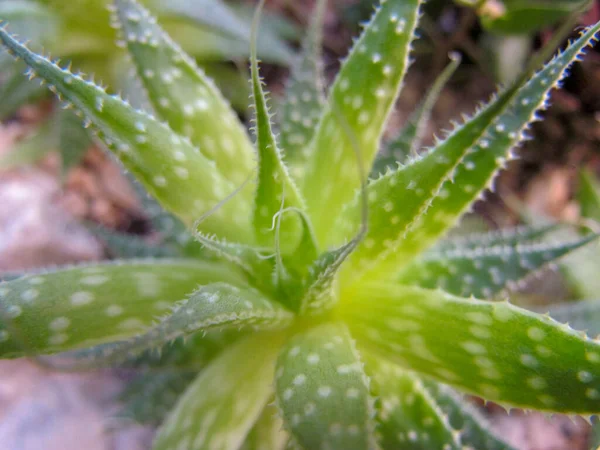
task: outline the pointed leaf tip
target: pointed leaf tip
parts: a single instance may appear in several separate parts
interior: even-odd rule
[[[310,158],[302,187],[320,244],[340,244],[333,231],[329,219],[338,215],[343,205],[351,199],[353,194],[363,181],[357,175],[357,163],[354,147],[361,148],[362,158],[369,169],[379,148],[380,138],[392,106],[398,93],[409,62],[409,55],[421,4],[421,0],[383,0],[343,65],[331,89],[325,110],[311,144]],[[339,118],[340,113],[358,141],[353,144],[343,124]]]
[[[214,84],[196,65],[192,58],[183,52],[177,44],[161,29],[152,15],[135,0],[115,0],[114,20],[131,56],[137,72],[157,114],[168,123],[175,132],[188,138],[209,160],[214,161],[219,172],[228,180],[237,185],[242,183],[253,170],[254,150],[246,133],[236,114]],[[248,189],[244,194],[248,201],[250,193]]]
[[[4,29],[0,29],[0,39],[14,56],[22,58],[39,77],[43,78],[56,93],[83,113],[103,141],[141,181],[152,195],[156,197],[165,208],[173,212],[189,225],[236,187],[214,170],[214,164],[204,156],[187,140],[174,133],[169,127],[143,112],[134,109],[118,97],[107,94],[102,88],[71,73],[45,58],[30,51],[16,40]],[[251,241],[252,237],[247,235],[248,226],[243,222],[250,219],[249,205],[238,198],[224,206],[203,223],[205,230],[227,236],[235,236],[238,240]],[[198,196],[190,196],[189,192],[196,192]]]

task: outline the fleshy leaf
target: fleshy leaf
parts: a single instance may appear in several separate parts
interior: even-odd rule
[[[498,450],[515,450],[512,446],[504,442],[491,431],[491,426],[475,406],[466,401],[463,397],[447,386],[423,379],[422,382],[429,395],[434,399],[440,409],[448,418],[451,427],[456,430],[460,430],[462,443],[473,449]]]
[[[161,347],[178,338],[200,331],[204,332],[217,329],[239,329],[247,327],[257,330],[285,328],[292,321],[293,315],[277,303],[273,302],[254,289],[247,287],[242,288],[225,283],[213,283],[201,287],[190,295],[188,299],[178,303],[173,312],[147,331],[127,341],[83,355],[79,359],[79,365],[92,367],[113,365],[153,347]]]
[[[187,140],[174,133],[166,124],[162,124],[146,113],[134,109],[117,97],[109,95],[101,88],[61,68],[53,62],[33,53],[19,43],[4,29],[0,29],[0,39],[15,56],[23,59],[37,75],[44,79],[54,91],[86,116],[104,142],[140,180],[152,195],[156,197],[165,208],[173,212],[189,225],[233,190],[235,186],[214,170],[214,164],[203,155]],[[235,197],[214,214],[203,222],[204,231],[218,233],[223,236],[234,236],[241,241],[253,239],[247,233],[243,222],[251,217],[247,204]],[[190,196],[190,191],[197,195]]]
[[[377,430],[381,447],[385,450],[426,450],[433,449],[458,450],[462,449],[459,432],[451,427],[447,417],[441,410],[424,386],[422,381],[414,374],[386,361],[376,358],[369,358],[367,366],[373,385],[372,392],[377,398],[379,428]]]
[[[260,77],[256,52],[256,34],[259,24],[262,3],[257,9],[253,29],[253,40],[251,54],[251,80],[254,100],[255,116],[255,130],[257,142],[259,165],[257,186],[254,209],[254,226],[258,243],[265,245],[273,245],[273,218],[283,208],[302,208],[303,204],[296,187],[288,172],[283,160],[271,127],[270,115]],[[297,240],[301,232],[298,218],[294,215],[287,215],[280,218],[279,231],[281,235],[281,242],[284,243],[283,251],[295,248]]]
[[[146,190],[129,172],[127,176],[138,199],[141,203],[142,209],[147,216],[154,230],[159,232],[163,242],[169,245],[174,245],[190,251],[193,254],[198,254],[200,245],[195,241],[183,222],[176,216],[163,208]]]
[[[0,70],[6,78],[0,85],[0,120],[4,120],[17,111],[19,107],[31,102],[38,100],[47,95],[47,90],[37,82],[31,81],[23,74],[23,68],[20,63],[17,63],[10,61],[0,61]]]
[[[385,279],[397,272],[417,254],[429,246],[456,223],[460,217],[490,184],[494,176],[505,164],[512,148],[519,143],[528,124],[536,118],[536,111],[545,106],[549,92],[565,75],[567,69],[595,39],[596,34],[600,28],[600,23],[589,29],[576,41],[524,84],[517,82],[476,114],[474,118],[458,128],[426,155],[386,175],[369,185],[368,190],[370,208],[369,233],[351,258],[354,280],[358,271],[380,279]],[[359,204],[357,198],[338,221],[339,226],[332,229],[346,229],[345,235],[351,235],[358,221]]]
[[[347,318],[357,341],[394,362],[489,400],[521,407],[559,412],[596,413],[600,410],[600,343],[548,318],[519,308],[505,302],[494,303],[456,297],[442,292],[381,283],[364,285],[354,289],[352,297],[346,298],[339,311]]]
[[[596,236],[586,237],[562,242],[544,241],[535,242],[512,240],[508,242],[498,242],[493,245],[485,245],[465,248],[457,247],[450,249],[433,249],[413,261],[400,272],[398,280],[401,284],[414,285],[432,289],[440,288],[449,293],[461,296],[474,296],[480,298],[489,298],[506,288],[513,289],[517,287],[519,281],[550,263],[594,240]]]
[[[225,347],[232,344],[242,334],[234,333],[213,332],[208,334],[200,333],[193,335],[187,339],[179,339],[161,348],[159,353],[153,350],[144,353],[130,364],[129,362],[122,364],[127,368],[141,371],[141,373],[128,383],[119,397],[123,407],[119,413],[121,417],[134,420],[139,423],[160,424],[175,405],[179,397],[197,376],[200,370],[204,368],[222,352]]]
[[[7,170],[19,167],[31,165],[37,162],[46,156],[51,152],[57,149],[52,127],[52,121],[50,120],[43,124],[30,135],[16,142],[12,149],[7,153],[0,157],[0,170]]]
[[[292,434],[292,438],[303,448],[310,449],[327,448],[333,450],[369,449],[373,443],[372,403],[369,393],[369,382],[363,371],[363,367],[353,341],[346,327],[338,322],[321,325],[298,334],[289,340],[282,350],[277,362],[276,381],[277,402],[281,411],[287,428]]]
[[[86,151],[92,146],[92,140],[88,132],[83,126],[82,121],[72,111],[61,111],[56,119],[58,127],[57,133],[58,135],[58,145],[61,155],[61,164],[63,179],[69,170],[79,164],[83,158]]]
[[[267,404],[261,415],[247,437],[243,445],[240,450],[283,450],[288,440],[288,435],[283,429],[283,423],[278,414],[277,410],[273,404]]]
[[[78,267],[45,273],[38,273],[0,284],[0,354],[4,357],[17,357],[29,354],[55,353],[129,338],[149,328],[159,315],[170,308],[201,284],[219,280],[243,284],[245,279],[231,267],[221,263],[189,260],[153,260],[147,259]]]
[[[421,148],[428,121],[431,116],[432,110],[440,95],[442,90],[456,71],[461,61],[460,54],[450,54],[451,61],[448,65],[436,79],[434,83],[427,93],[426,97],[409,118],[407,122],[396,136],[385,146],[384,155],[377,160],[373,172],[374,174],[383,173],[387,167],[395,168],[398,163],[404,163],[411,157],[415,157]]]
[[[328,243],[327,237],[331,231],[331,217],[336,217],[344,204],[348,202],[363,180],[359,179],[354,146],[361,148],[363,162],[370,167],[379,148],[379,141],[389,113],[394,103],[408,65],[410,45],[413,39],[421,0],[385,0],[379,7],[343,65],[331,89],[327,105],[313,140],[303,185],[303,191],[318,239],[321,244]],[[339,114],[352,130],[352,137],[348,136]],[[357,141],[354,145],[351,140],[354,136]]]
[[[305,165],[310,156],[309,152],[314,150],[309,144],[316,130],[325,101],[324,94],[324,80],[321,60],[322,30],[326,8],[327,0],[319,0],[315,7],[307,35],[304,39],[301,53],[291,68],[290,79],[286,88],[286,94],[282,107],[280,144],[285,153],[285,160],[289,166],[291,174],[299,183],[303,178]]]
[[[159,117],[165,120],[176,133],[189,137],[190,141],[209,159],[214,161],[219,172],[236,186],[240,184],[250,175],[254,165],[254,150],[245,130],[234,112],[211,80],[198,68],[193,60],[179,48],[156,23],[156,19],[144,8],[134,0],[115,0],[114,4],[116,9],[113,19],[132,58],[138,74]],[[246,203],[250,200],[251,189],[244,192]]]
[[[154,450],[169,450],[177,448],[192,450],[200,450],[208,448],[218,450],[226,450],[239,448],[261,413],[272,392],[274,364],[281,341],[281,336],[269,334],[258,334],[243,340],[228,349],[205,369],[183,395],[179,402],[159,431],[153,447]]]

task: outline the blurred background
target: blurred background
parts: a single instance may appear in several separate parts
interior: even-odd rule
[[[129,181],[71,112],[62,110],[46,89],[23,75],[24,67],[4,54],[0,55],[0,277],[7,279],[29,269],[132,255],[139,250],[134,246],[123,250],[122,242],[153,242],[161,238],[152,222],[152,211],[146,210]],[[576,0],[429,0],[413,55],[414,61],[388,130],[389,137],[400,128],[448,63],[449,52],[459,52],[463,62],[441,92],[426,128],[425,143],[429,143],[463,113],[468,115],[501,84],[509,83],[523,68],[533,53],[552,39],[561,23],[575,13],[578,28],[600,21],[600,1]],[[0,450],[39,449],[133,450],[150,448],[153,431],[164,410],[156,406],[179,392],[189,381],[189,373],[173,373],[163,386],[173,387],[173,392],[148,392],[146,368],[89,373],[50,370],[31,360],[0,361]],[[544,121],[533,126],[530,140],[520,148],[521,159],[512,162],[456,232],[483,230],[551,220],[600,229],[600,125],[600,47],[575,66],[562,91],[554,93]],[[42,51],[105,84],[111,92],[120,92],[138,107],[147,107],[143,93],[111,28],[105,0],[0,0],[0,18],[35,50]],[[243,119],[249,119],[248,50],[254,0],[144,0],[175,40],[210,74]],[[315,1],[268,0],[258,42],[262,73],[277,105]],[[594,432],[583,420],[512,412],[510,416],[490,403],[484,409],[499,433],[520,450],[585,450],[596,448]],[[577,252],[515,292],[513,301],[532,307],[599,296],[600,249],[596,246]],[[325,23],[323,52],[326,75],[331,82],[359,29],[359,24],[370,18],[373,0],[329,0]]]

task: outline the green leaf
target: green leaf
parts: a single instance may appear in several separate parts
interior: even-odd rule
[[[190,449],[235,449],[240,447],[249,432],[259,417],[266,403],[272,394],[274,362],[281,342],[281,336],[263,333],[244,339],[228,349],[205,369],[188,389],[159,431],[153,446],[153,450]]]
[[[404,163],[411,157],[415,157],[421,148],[424,137],[426,131],[427,123],[430,119],[432,110],[438,99],[443,89],[456,71],[461,61],[460,54],[456,53],[450,53],[451,62],[437,77],[434,83],[427,93],[426,97],[409,118],[407,122],[395,137],[386,145],[383,156],[376,161],[373,171],[374,174],[383,173],[387,167],[395,168],[398,163]]]
[[[178,217],[165,210],[145,189],[131,174],[127,173],[127,176],[139,200],[144,211],[148,216],[153,228],[160,233],[163,242],[169,245],[178,246],[186,250],[186,254],[198,255],[200,244],[193,240],[192,235]]]
[[[124,367],[140,370],[140,374],[127,384],[119,397],[123,407],[119,413],[120,417],[134,420],[139,423],[160,424],[175,405],[180,396],[197,376],[200,370],[204,368],[222,352],[225,347],[232,344],[241,335],[237,333],[233,334],[218,332],[207,333],[199,333],[186,339],[179,339],[167,345],[160,349],[158,356],[156,350],[146,352],[136,359],[133,364],[125,363]]]
[[[259,164],[258,175],[258,182],[254,207],[254,225],[257,241],[263,245],[273,245],[274,234],[272,230],[274,216],[283,208],[298,208],[303,209],[303,202],[294,183],[290,177],[283,160],[271,127],[270,116],[259,73],[257,57],[255,36],[253,36],[251,55],[251,72],[255,114],[255,130],[257,142]],[[284,252],[288,252],[296,247],[299,236],[301,232],[298,218],[294,215],[287,215],[280,218],[279,232]],[[261,7],[259,6],[256,13],[253,29],[255,34],[259,26]]]
[[[587,170],[582,170],[579,177],[579,183],[577,195],[580,204],[581,212],[580,210],[581,216],[593,220],[600,221],[600,183],[598,183],[594,174]]]
[[[272,403],[265,406],[261,415],[247,437],[240,450],[283,450],[288,440],[288,435],[283,429],[283,422],[279,416],[276,408]]]
[[[55,353],[129,338],[146,330],[154,323],[156,317],[182,299],[200,284],[220,280],[243,284],[245,279],[230,266],[220,263],[189,260],[152,260],[148,259],[77,267],[45,273],[38,273],[0,284],[0,355],[5,358],[36,354]]]
[[[279,329],[289,325],[293,317],[291,313],[278,304],[272,301],[253,288],[236,286],[225,283],[212,283],[201,287],[190,294],[188,298],[178,303],[172,313],[163,318],[158,324],[129,340],[88,354],[81,357],[79,361],[80,366],[85,366],[87,361],[93,367],[112,365],[154,347],[161,347],[173,340],[199,331],[206,331],[218,329],[240,329],[246,327],[256,330]]]
[[[10,152],[0,158],[0,170],[7,170],[19,167],[31,165],[39,161],[53,151],[57,150],[56,142],[51,121],[44,123],[30,135],[25,137],[14,145]]]
[[[576,238],[563,241],[531,241],[511,239],[506,242],[495,242],[493,246],[488,244],[463,248],[459,246],[439,250],[435,248],[414,260],[400,272],[398,280],[401,284],[414,285],[432,289],[440,288],[449,293],[461,296],[474,296],[480,298],[489,298],[507,288],[512,290],[517,287],[519,282],[550,263],[596,239],[597,235],[585,238]]]
[[[489,30],[497,33],[510,34],[521,34],[535,32],[543,28],[554,24],[564,17],[581,9],[587,4],[593,3],[588,0],[565,0],[561,1],[553,0],[504,0],[501,5],[500,9],[491,7],[489,10],[482,8],[481,15],[482,24]]]
[[[235,57],[247,57],[251,38],[251,22],[253,14],[253,5],[228,4],[220,0],[175,0],[167,3],[159,0],[154,0],[155,5],[162,15],[169,15],[193,22],[196,28],[204,29],[216,39],[222,42],[217,46],[222,46],[224,56]],[[295,34],[290,28],[290,23],[286,21],[284,26],[278,25],[282,22],[282,17],[277,17],[279,23],[275,23],[275,18],[267,15],[267,19],[259,31],[258,38],[259,56],[270,62],[287,65],[291,59],[293,52],[283,39],[284,37],[295,38]],[[231,54],[231,47],[238,48],[237,55]],[[243,6],[249,6],[245,10]]]
[[[511,149],[522,140],[524,131],[530,122],[536,118],[536,111],[546,105],[548,93],[564,76],[568,68],[595,39],[595,35],[600,29],[600,23],[589,29],[576,41],[524,84],[517,82],[476,114],[474,118],[454,131],[430,152],[393,172],[387,174],[369,185],[368,194],[370,209],[368,234],[353,255],[348,268],[354,280],[358,271],[383,280],[392,276],[417,254],[429,246],[456,223],[460,217],[490,184],[497,173],[511,156]],[[351,236],[356,226],[361,209],[358,196],[333,229],[347,231],[342,235]]]
[[[326,0],[319,0],[315,7],[307,36],[303,39],[302,52],[292,65],[290,79],[286,88],[285,96],[281,111],[281,129],[280,140],[281,146],[285,153],[285,159],[290,168],[291,174],[299,181],[303,180],[305,166],[310,156],[310,150],[314,151],[314,147],[309,147],[309,143],[316,131],[325,102],[323,69],[321,61],[322,31],[327,2]]]
[[[5,29],[0,29],[0,40],[17,57],[23,58],[33,71],[45,80],[55,92],[62,95],[90,120],[101,138],[107,145],[140,180],[153,196],[157,198],[165,208],[175,213],[188,225],[192,223],[235,188],[214,169],[214,164],[200,153],[189,141],[178,136],[166,125],[159,122],[144,112],[135,110],[119,98],[107,94],[99,87],[63,69],[46,59],[31,52],[11,37]],[[234,236],[242,241],[253,239],[247,233],[244,219],[251,216],[246,205],[238,199],[233,199],[201,224],[206,232],[216,232],[224,236]],[[189,192],[199,193],[190,197]]]
[[[430,397],[434,399],[441,411],[447,416],[451,427],[456,430],[460,430],[460,436],[462,443],[467,445],[475,449],[498,450],[517,450],[505,443],[491,431],[491,425],[482,415],[476,407],[467,401],[459,394],[447,386],[423,379],[422,384],[427,391]]]
[[[318,314],[325,310],[332,309],[339,300],[337,290],[338,274],[342,265],[356,247],[360,241],[360,235],[353,240],[337,249],[331,251],[325,252],[319,256],[309,268],[309,272],[307,280],[305,283],[306,287],[300,302],[300,312],[304,314],[308,312],[312,312]]]
[[[505,303],[494,303],[456,297],[443,292],[386,284],[364,284],[341,304],[340,313],[347,319],[356,339],[372,351],[388,358],[393,362],[492,401],[521,407],[558,412],[597,413],[600,409],[600,343],[551,319]]]
[[[270,279],[274,269],[273,259],[274,255],[270,253],[269,249],[259,248],[236,243],[232,243],[214,238],[212,238],[198,233],[194,235],[195,239],[207,249],[217,256],[233,264],[246,273],[249,277],[256,285],[255,287],[262,289],[268,292],[272,289],[272,282]]]
[[[321,325],[298,334],[287,342],[281,352],[277,362],[276,381],[277,402],[283,416],[286,427],[301,447],[308,449],[326,448],[334,450],[370,449],[374,443],[373,438],[374,424],[372,419],[373,407],[369,392],[369,382],[363,371],[363,367],[353,341],[346,327],[338,322]]]
[[[119,29],[121,36],[131,56],[139,77],[146,89],[154,110],[178,134],[189,138],[193,145],[200,150],[202,154],[215,163],[218,170],[224,177],[235,185],[242,184],[254,168],[254,151],[246,132],[235,113],[214,84],[160,27],[146,9],[133,0],[115,0],[116,11],[113,18]],[[243,195],[248,202],[252,191],[247,190]]]
[[[0,4],[0,20],[10,22],[14,33],[33,42],[36,47],[41,47],[42,44],[49,44],[56,40],[60,23],[60,19],[55,10],[37,1],[21,0],[3,0]]]
[[[58,136],[58,147],[60,150],[62,162],[61,168],[63,179],[69,170],[80,163],[84,156],[86,151],[91,147],[92,141],[87,131],[83,126],[80,118],[70,111],[61,111],[55,120],[56,120],[58,128],[57,132]]]
[[[378,399],[378,434],[381,447],[385,450],[427,450],[432,449],[461,450],[461,444],[460,433],[451,427],[448,418],[439,407],[434,399],[429,393],[418,376],[399,367],[377,358],[369,358],[367,366],[373,385],[372,392]]]
[[[109,252],[111,256],[118,258],[162,258],[167,257],[182,256],[178,249],[167,245],[158,245],[152,244],[142,237],[130,234],[117,232],[96,224],[89,224],[88,229],[98,238],[102,241]]]
[[[313,140],[303,186],[303,191],[319,242],[330,245],[331,217],[336,217],[344,204],[348,202],[362,181],[358,174],[355,146],[361,149],[363,159],[369,168],[379,148],[379,141],[389,113],[394,103],[408,65],[410,45],[413,39],[421,2],[417,0],[387,0],[381,4],[342,67],[330,91],[328,102]],[[354,145],[344,126],[344,121],[348,124],[357,141]]]
[[[22,63],[7,60],[0,62],[0,72],[6,77],[0,85],[0,120],[4,120],[8,118],[18,110],[23,105],[34,102],[46,95],[47,90],[41,86],[39,82],[31,81],[23,74],[24,68]]]

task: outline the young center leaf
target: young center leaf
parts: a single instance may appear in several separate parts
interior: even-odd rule
[[[506,302],[496,303],[461,298],[439,291],[380,283],[363,285],[355,290],[353,297],[347,299],[340,311],[347,320],[357,341],[394,362],[489,400],[520,407],[568,413],[597,413],[600,396],[600,378],[596,377],[600,363],[600,343],[551,319],[516,307]]]
[[[536,118],[536,111],[545,106],[549,92],[564,76],[568,68],[596,38],[600,24],[596,24],[524,84],[518,82],[506,90],[463,125],[459,127],[427,154],[371,183],[368,188],[369,207],[369,232],[352,257],[349,273],[357,280],[357,272],[368,273],[371,278],[384,279],[394,275],[417,254],[429,246],[455,223],[492,181],[494,176],[505,164],[512,148],[519,143],[528,124]],[[343,232],[342,236],[352,236],[361,210],[358,196],[338,220],[338,226],[331,228]]]
[[[264,245],[273,245],[274,235],[272,231],[274,218],[281,209],[288,208],[298,208],[303,209],[304,205],[296,186],[291,178],[285,165],[274,134],[273,134],[268,106],[259,73],[256,44],[256,38],[262,6],[262,2],[256,10],[253,26],[253,40],[251,54],[251,81],[254,100],[255,116],[255,130],[258,152],[259,166],[253,218],[257,241]],[[297,215],[288,215],[280,217],[279,232],[284,251],[295,248],[295,241],[300,237],[301,227]]]
[[[173,212],[189,225],[234,190],[235,186],[214,169],[215,164],[205,156],[187,140],[175,133],[166,125],[144,112],[134,109],[118,97],[107,94],[102,88],[71,73],[45,58],[30,51],[11,36],[3,27],[0,31],[0,39],[15,57],[21,58],[29,65],[31,70],[48,83],[49,87],[87,119],[103,141],[139,179],[153,196],[157,198],[165,208]],[[202,223],[204,231],[217,232],[223,236],[233,236],[242,241],[252,241],[253,237],[249,235],[243,221],[251,216],[247,202],[234,199]]]
[[[332,230],[330,217],[336,217],[345,203],[351,199],[353,194],[363,181],[359,178],[354,145],[345,129],[344,122],[348,124],[357,140],[356,144],[361,150],[362,158],[369,168],[378,150],[380,138],[389,113],[394,103],[408,65],[410,45],[413,39],[421,2],[417,0],[387,0],[380,5],[342,67],[331,89],[326,107],[311,144],[310,156],[302,186],[318,240],[322,244],[330,244],[328,237]],[[339,117],[340,113],[343,117],[343,123]]]
[[[338,323],[328,323],[302,332],[290,339],[283,348],[277,361],[276,384],[277,403],[282,413],[285,425],[292,435],[291,439],[305,449],[324,448],[353,450],[373,448],[372,435],[374,427],[372,403],[370,396],[368,379],[363,370],[363,366],[353,341],[345,325]]]
[[[159,316],[183,299],[199,285],[214,280],[220,280],[241,285],[245,284],[244,277],[233,268],[222,263],[193,260],[148,259],[98,264],[30,275],[0,284],[0,354],[3,358],[24,356],[28,354],[45,354],[81,348],[129,338],[147,330]]]

